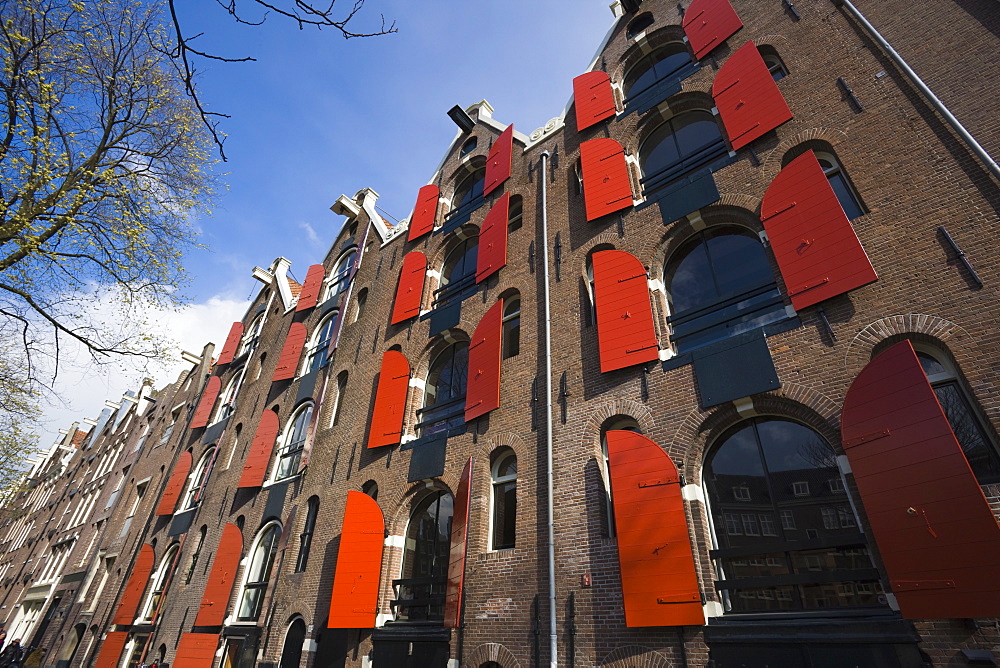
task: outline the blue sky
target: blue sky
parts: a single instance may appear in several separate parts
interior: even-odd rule
[[[254,56],[257,62],[228,64],[199,62],[201,99],[211,110],[233,115],[222,122],[229,162],[217,165],[224,185],[212,215],[195,221],[206,249],[192,251],[185,262],[192,281],[185,291],[193,305],[182,313],[158,314],[156,318],[187,351],[199,352],[206,341],[221,342],[259,284],[249,276],[254,265],[266,266],[280,254],[292,260],[292,274],[302,280],[309,265],[322,260],[343,219],[328,210],[337,197],[369,186],[380,194],[379,206],[397,219],[408,217],[419,187],[429,180],[457,130],[445,113],[456,103],[464,107],[486,98],[494,107],[494,119],[527,134],[562,113],[572,93],[572,78],[586,69],[614,19],[607,0],[507,0],[499,2],[440,0],[369,0],[352,25],[359,30],[378,28],[381,13],[398,28],[398,34],[348,41],[332,31],[302,30],[275,16],[259,27],[238,25],[212,0],[177,0],[178,11],[189,35],[201,32],[196,48],[228,57]],[[97,369],[81,364],[65,366],[56,388],[63,399],[49,408],[40,444],[47,447],[71,422],[99,415],[105,398],[113,400],[136,385],[143,372],[113,364]],[[163,384],[184,365],[143,371]],[[258,20],[262,13],[251,8],[247,15]]]

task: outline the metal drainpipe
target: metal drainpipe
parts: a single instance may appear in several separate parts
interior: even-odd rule
[[[941,101],[906,62],[849,0],[832,0],[834,5],[845,9],[858,21],[868,34],[903,72],[911,82],[925,97],[932,107],[940,113],[944,119],[978,157],[995,177],[1000,179],[1000,167]]]
[[[550,642],[550,666],[554,668],[558,667],[558,644],[557,629],[554,530],[553,423],[551,340],[551,317],[549,284],[550,280],[549,271],[547,216],[547,161],[550,156],[548,150],[541,152],[541,217],[543,277],[543,302],[545,310],[544,337],[545,346],[546,424],[547,507],[549,604]]]

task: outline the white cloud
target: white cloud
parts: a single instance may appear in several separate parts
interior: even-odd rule
[[[307,238],[311,244],[320,244],[322,240],[312,226],[307,222],[300,222],[299,227],[305,231]]]

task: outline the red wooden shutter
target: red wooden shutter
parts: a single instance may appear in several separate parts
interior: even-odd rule
[[[696,58],[700,60],[744,25],[728,0],[693,0],[684,14],[682,26]]]
[[[498,187],[511,176],[513,145],[513,123],[503,131],[493,144],[487,156],[484,185],[484,195],[488,195]]]
[[[913,619],[974,618],[1000,616],[1000,528],[909,341],[902,341],[874,358],[853,382],[845,398],[842,414],[843,444],[892,588],[904,617]]]
[[[182,633],[175,656],[174,662],[177,666],[187,668],[212,668],[219,641],[219,635],[208,633]]]
[[[376,619],[384,536],[384,517],[376,501],[362,492],[349,491],[343,520],[330,606],[328,628],[374,628]]]
[[[480,233],[477,260],[476,282],[479,283],[506,265],[507,257],[508,225],[510,193],[505,193],[496,202],[483,221]]]
[[[465,567],[468,539],[468,527],[471,502],[471,481],[474,464],[474,458],[470,456],[464,469],[456,492],[450,541],[450,552],[444,616],[444,628],[456,628],[460,626]]]
[[[279,430],[279,421],[277,413],[270,409],[263,411],[246,459],[241,477],[238,484],[238,488],[258,487],[262,486],[266,478],[267,471],[273,449]]]
[[[754,43],[750,41],[731,55],[718,71],[711,91],[733,148],[739,149],[791,119],[793,115]]]
[[[179,457],[172,475],[162,495],[156,511],[156,516],[168,516],[174,513],[179,498],[183,490],[192,466],[192,456],[190,451],[185,451]]]
[[[117,632],[113,631],[106,634],[97,657],[94,664],[94,668],[117,668],[120,659],[128,638],[129,632],[123,631]]]
[[[296,322],[291,324],[282,349],[272,381],[288,380],[294,378],[299,365],[301,355],[307,336],[307,330],[304,323]]]
[[[406,254],[403,259],[392,313],[391,324],[396,324],[419,315],[421,304],[427,264],[425,255],[418,251],[413,251]]]
[[[113,619],[113,624],[131,625],[134,621],[146,587],[154,566],[154,551],[151,545],[143,544],[132,568],[131,573],[119,600],[116,612]]]
[[[596,138],[581,143],[580,148],[584,195],[587,220],[592,221],[610,213],[630,207],[634,204],[628,170],[623,148],[616,140],[607,138]]]
[[[230,363],[234,358],[241,341],[244,331],[244,327],[242,322],[234,322],[226,339],[222,350],[217,360],[217,365],[222,365]]]
[[[573,81],[576,120],[578,130],[583,130],[601,121],[615,116],[617,112],[614,94],[609,76],[606,72],[597,70],[575,77]]]
[[[410,368],[407,358],[401,352],[390,350],[383,354],[382,362],[371,421],[367,447],[373,448],[400,443],[402,433],[405,406],[410,376]]]
[[[498,300],[484,315],[474,331],[469,348],[468,370],[465,415],[466,422],[479,417],[499,407],[500,403],[500,383],[503,309],[503,300]]]
[[[193,428],[206,427],[210,418],[216,401],[221,390],[221,378],[217,376],[211,376],[207,382],[196,410],[189,426]]]
[[[627,627],[703,625],[705,621],[678,472],[671,458],[652,440],[636,432],[612,430],[606,433],[622,587]]]
[[[761,209],[762,220],[794,308],[801,309],[875,281],[877,275],[813,152],[807,151],[783,168],[765,192]]]
[[[309,266],[304,284],[300,293],[296,308],[296,312],[305,310],[316,306],[323,284],[326,275],[324,266],[320,264]]]
[[[432,231],[434,226],[440,194],[438,185],[430,184],[420,188],[409,225],[408,241],[413,241]]]
[[[194,625],[200,627],[221,626],[224,622],[236,574],[242,557],[243,543],[242,533],[236,524],[227,523],[223,528],[219,543]]]
[[[626,252],[613,250],[595,252],[592,256],[596,313],[600,354],[601,371],[606,372],[658,359],[658,345],[649,295],[646,271],[640,261]]]

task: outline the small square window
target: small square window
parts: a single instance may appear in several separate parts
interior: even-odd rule
[[[732,487],[733,495],[735,499],[743,501],[751,501],[751,496],[750,491],[748,486],[744,485],[740,486],[736,486]]]
[[[809,488],[809,483],[806,481],[793,482],[793,492],[794,496],[798,497],[809,496],[810,493]]]

